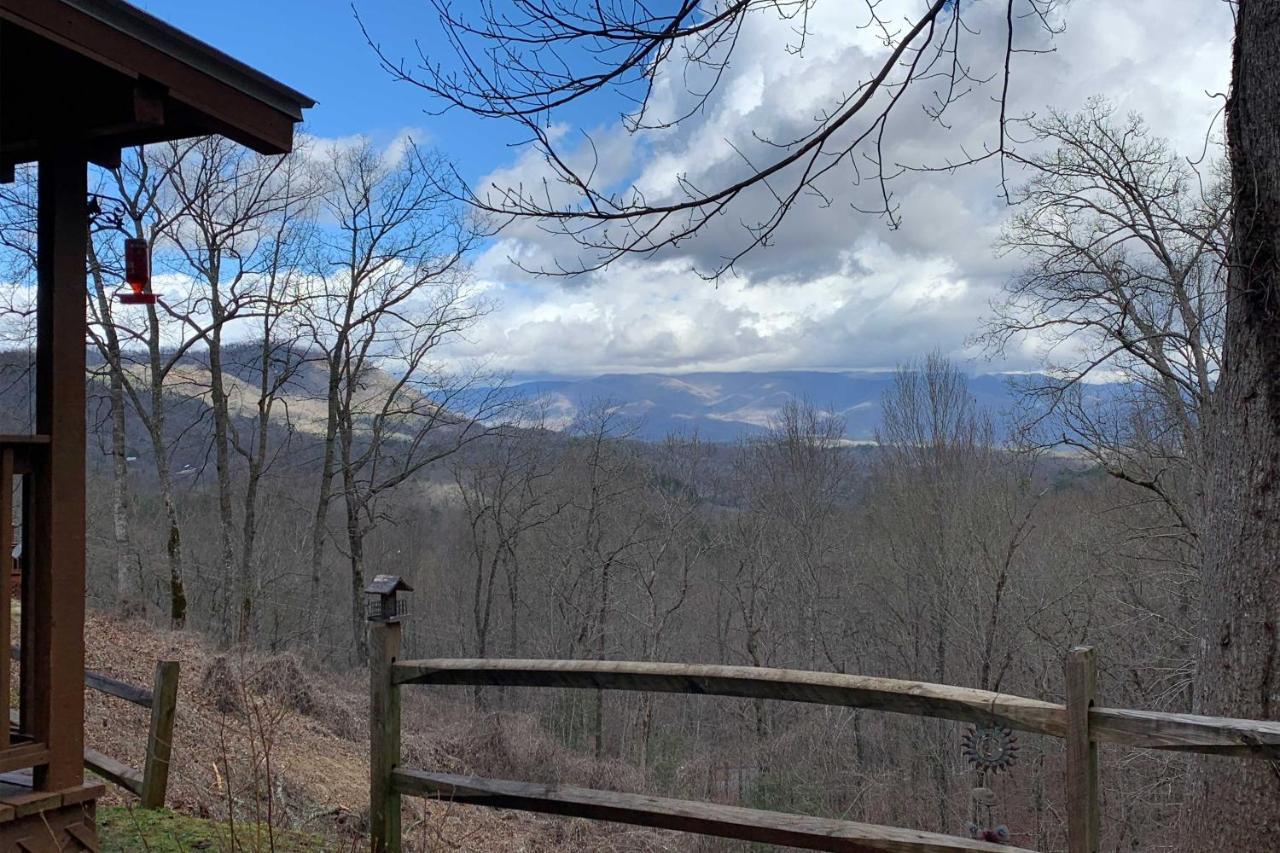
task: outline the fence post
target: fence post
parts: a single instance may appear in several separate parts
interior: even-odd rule
[[[401,797],[392,784],[391,772],[400,761],[400,688],[392,683],[392,665],[399,655],[401,639],[401,625],[397,618],[386,620],[374,617],[370,619],[369,629],[370,717],[370,824],[372,853],[401,853]]]
[[[1097,853],[1099,848],[1100,816],[1098,793],[1097,745],[1090,737],[1089,711],[1096,697],[1096,670],[1095,651],[1092,647],[1078,646],[1068,650],[1065,666],[1067,732],[1066,737],[1066,788],[1068,853]]]
[[[177,693],[180,665],[178,661],[159,661],[156,667],[153,685],[150,723],[140,796],[142,809],[163,808],[166,799],[177,702]]]

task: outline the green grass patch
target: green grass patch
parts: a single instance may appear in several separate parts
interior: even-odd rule
[[[191,851],[209,851],[213,853],[271,852],[276,853],[309,853],[313,851],[338,851],[335,844],[320,837],[299,832],[276,829],[270,837],[265,827],[236,823],[235,845],[227,822],[201,819],[167,810],[130,809],[117,806],[99,808],[97,815],[102,853],[134,853],[187,853]]]

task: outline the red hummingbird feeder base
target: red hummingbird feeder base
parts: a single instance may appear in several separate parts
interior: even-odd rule
[[[158,294],[147,291],[143,291],[136,288],[130,292],[118,293],[117,298],[120,303],[126,305],[145,305],[156,304],[159,298]]]

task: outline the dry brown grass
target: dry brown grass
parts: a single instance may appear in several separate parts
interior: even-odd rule
[[[343,849],[359,848],[367,818],[366,673],[320,674],[307,670],[296,657],[219,653],[193,634],[158,630],[141,623],[91,613],[87,627],[87,667],[133,683],[149,685],[158,659],[180,660],[182,669],[168,805],[195,816],[254,821],[269,818],[277,825],[324,833]],[[532,720],[516,715],[474,717],[466,707],[406,696],[403,749],[406,763],[453,772],[477,771],[540,781],[572,780],[576,783],[627,790],[641,784],[632,769],[621,763],[596,763],[548,740]],[[512,851],[639,851],[689,849],[690,841],[673,835],[604,824],[405,799],[405,841],[414,850]],[[90,746],[139,768],[142,764],[148,720],[145,710],[93,691],[86,691],[87,740]],[[113,789],[107,800],[124,802],[126,795]]]

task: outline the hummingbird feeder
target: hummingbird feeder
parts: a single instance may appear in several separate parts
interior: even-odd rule
[[[130,305],[147,304],[155,304],[159,296],[151,291],[150,254],[148,241],[140,238],[127,238],[124,244],[125,280],[131,291],[119,293],[118,298],[121,303]]]

